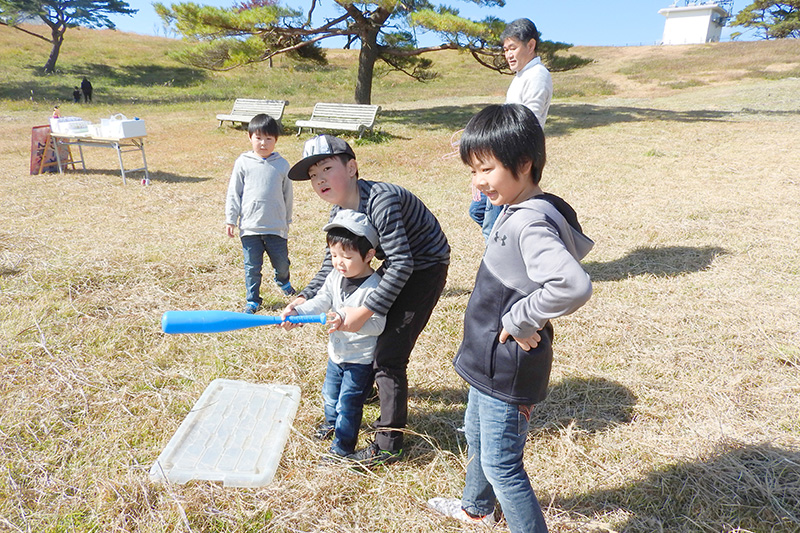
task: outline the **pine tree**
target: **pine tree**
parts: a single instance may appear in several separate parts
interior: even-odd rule
[[[116,27],[108,17],[113,14],[131,15],[139,11],[131,8],[125,1],[117,0],[0,0],[0,24],[13,27],[18,30],[46,41],[52,45],[51,52],[44,68],[45,73],[54,73],[66,30],[70,28],[81,26],[112,29]],[[29,18],[39,18],[50,30],[50,37],[22,28],[19,24]]]
[[[290,53],[323,63],[325,52],[317,44],[328,38],[345,37],[347,49],[357,41],[360,46],[354,101],[358,103],[370,103],[373,78],[377,61],[381,61],[391,68],[423,81],[434,77],[431,60],[421,56],[427,52],[451,49],[467,50],[486,67],[502,70],[504,62],[495,61],[499,54],[498,38],[505,25],[503,21],[492,17],[475,21],[462,17],[456,9],[442,5],[434,5],[430,0],[374,0],[368,1],[334,0],[340,11],[339,15],[315,27],[311,22],[318,0],[312,0],[307,13],[280,6],[275,0],[249,0],[228,9],[187,3],[170,5],[154,4],[157,13],[191,43],[180,55],[180,60],[191,65],[216,70],[225,70],[249,63],[268,60],[278,54]],[[441,44],[427,47],[418,46],[417,34],[421,31],[432,32],[441,37]],[[504,6],[505,0],[462,0],[483,6]]]
[[[731,25],[753,28],[765,39],[786,38],[800,38],[800,0],[788,0],[784,1],[772,0],[756,0],[737,14]],[[742,34],[740,32],[731,35],[735,37]]]

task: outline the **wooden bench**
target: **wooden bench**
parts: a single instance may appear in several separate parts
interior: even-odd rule
[[[357,131],[360,138],[366,130],[372,130],[381,107],[377,105],[329,103],[318,103],[314,106],[310,120],[297,120],[298,137],[304,128],[309,128],[312,132],[317,129]]]
[[[249,122],[255,115],[264,113],[275,119],[280,126],[285,108],[290,102],[282,100],[267,100],[255,99],[237,98],[230,113],[216,115],[216,119],[219,120],[219,127],[223,125],[223,121],[240,122],[246,127]]]

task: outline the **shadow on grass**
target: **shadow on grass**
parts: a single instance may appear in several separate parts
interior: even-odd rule
[[[202,183],[214,179],[210,177],[188,176],[162,171],[149,172],[151,182],[180,183]]]
[[[489,104],[475,104],[460,106],[444,106],[404,110],[390,110],[380,111],[379,122],[406,124],[412,124],[418,128],[430,130],[447,129],[455,131],[464,128],[471,117]]]
[[[185,176],[168,172],[160,171],[150,171],[149,176],[151,184],[155,182],[174,183],[201,183],[213,179],[210,177],[205,177]],[[79,168],[75,169],[69,169],[64,173],[68,174],[105,177],[109,175],[121,180],[122,178],[119,167],[109,169],[89,168],[85,170]],[[144,172],[126,170],[126,181],[131,182],[138,182],[144,178]]]
[[[745,445],[726,443],[706,453],[698,460],[677,462],[647,473],[644,477],[617,488],[596,490],[563,498],[556,498],[554,503],[556,507],[585,516],[600,515],[613,511],[623,510],[633,515],[619,530],[627,532],[684,531],[750,531],[793,532],[800,531],[800,452],[782,449],[769,444]]]
[[[531,415],[529,440],[533,440],[566,427],[591,435],[617,425],[630,422],[637,398],[628,388],[616,382],[601,378],[587,378],[567,377],[550,385],[548,399],[535,407]],[[459,454],[465,446],[464,434],[457,430],[462,427],[467,398],[467,385],[456,390],[451,388],[439,389],[412,388],[409,392],[410,398],[421,398],[428,404],[442,406],[431,412],[421,414],[412,421],[415,430],[429,437],[437,449]],[[430,452],[427,443],[420,442],[417,453],[422,456]]]
[[[739,111],[697,110],[677,111],[642,107],[616,106],[604,106],[592,104],[556,104],[551,107],[548,116],[545,132],[547,136],[555,136],[566,135],[573,131],[605,126],[613,124],[640,122],[679,122],[683,123],[698,122],[714,122],[727,121],[745,114],[757,113],[778,116],[787,116],[800,114],[799,110],[779,111],[763,111],[743,110]]]
[[[307,120],[308,117],[304,115],[288,116],[290,118],[284,118],[283,135],[294,135],[299,137],[305,141],[310,139],[319,134],[329,134],[334,135],[347,141],[354,149],[369,145],[374,145],[387,143],[393,140],[408,140],[408,138],[393,134],[380,129],[380,124],[377,124],[376,129],[364,133],[360,138],[356,132],[340,130],[333,130],[318,128],[314,129],[312,134],[311,129],[305,128],[298,136],[298,127],[288,125],[293,124],[297,120]]]
[[[109,104],[137,102],[142,103],[172,103],[198,100],[198,95],[190,95],[180,90],[200,84],[209,79],[209,73],[199,69],[181,66],[168,67],[159,65],[136,65],[113,67],[96,63],[89,63],[84,65],[73,65],[58,69],[58,74],[44,74],[40,65],[27,64],[24,68],[30,72],[29,80],[4,82],[1,93],[3,98],[14,100],[27,100],[72,102],[72,89],[80,84],[85,75],[94,84],[93,101]],[[150,95],[146,89],[152,87],[160,92],[156,95]],[[166,96],[164,92],[170,88],[175,89],[175,94]]]
[[[158,65],[136,65],[111,67],[107,65],[95,63],[91,63],[81,66],[74,66],[62,72],[66,75],[72,75],[79,79],[86,75],[92,82],[92,78],[102,78],[108,81],[107,86],[128,86],[147,87],[158,85],[182,88],[192,86],[208,79],[209,75],[206,71],[190,67],[178,66],[167,67]]]
[[[659,277],[672,277],[692,272],[696,272],[704,270],[710,266],[716,257],[727,253],[725,249],[713,246],[699,247],[673,246],[671,247],[643,247],[635,249],[622,258],[605,263],[591,262],[583,263],[584,267],[594,281],[619,281],[630,277],[648,275]]]
[[[128,92],[121,94],[115,94],[117,87],[108,87],[93,81],[96,87],[93,93],[93,101],[89,103],[79,103],[89,109],[95,104],[118,105],[139,104],[158,105],[171,105],[185,103],[194,103],[200,101],[220,101],[220,113],[230,108],[230,99],[202,94],[189,94],[179,89],[158,88],[159,94],[153,95],[140,91],[134,97]],[[78,82],[71,82],[60,85],[41,85],[29,82],[9,82],[2,85],[0,89],[0,98],[12,100],[32,100],[38,102],[47,102],[59,105],[73,102],[72,92],[74,85]]]
[[[638,122],[704,122],[727,121],[746,113],[768,114],[774,116],[786,116],[800,114],[799,110],[779,111],[755,111],[751,110],[733,111],[703,110],[675,111],[640,107],[620,106],[606,106],[591,104],[554,104],[549,111],[545,132],[547,137],[567,135],[574,131],[606,126],[614,124]],[[455,131],[464,128],[471,117],[489,103],[458,106],[444,106],[405,110],[392,110],[382,111],[379,118],[388,123],[412,124],[418,128],[431,130],[444,129]]]
[[[21,271],[19,268],[13,267],[0,266],[0,278],[5,277],[10,277],[15,276],[21,273]]]
[[[569,427],[587,434],[593,434],[620,424],[626,424],[631,421],[634,407],[638,400],[635,394],[622,384],[603,378],[567,377],[550,385],[548,396],[545,401],[537,405],[531,416],[531,431],[537,436]]]
[[[97,79],[102,79],[105,85],[109,87],[125,87],[129,86],[146,87],[157,85],[185,88],[207,80],[209,76],[208,72],[196,68],[181,66],[140,65],[118,66],[113,67],[97,63],[88,63],[84,65],[74,65],[64,68],[59,67],[57,75],[44,73],[39,65],[28,65],[24,68],[30,71],[33,79],[43,78],[62,81],[66,84],[79,85],[84,76],[95,84]]]

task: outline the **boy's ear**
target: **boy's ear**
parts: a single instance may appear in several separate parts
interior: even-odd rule
[[[353,177],[357,175],[358,169],[357,163],[355,159],[349,159],[346,166],[348,172],[348,176],[352,178]]]
[[[526,159],[520,163],[517,169],[517,177],[531,177],[533,163],[531,159]]]
[[[366,262],[370,261],[374,258],[376,254],[376,249],[372,248],[366,253],[365,258],[364,258]]]

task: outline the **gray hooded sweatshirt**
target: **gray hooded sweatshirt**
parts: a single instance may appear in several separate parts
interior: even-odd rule
[[[236,160],[227,191],[225,214],[227,224],[238,225],[241,236],[270,234],[288,238],[288,227],[291,222],[293,202],[292,182],[288,178],[289,163],[276,151],[264,158],[251,151],[242,154]]]
[[[552,359],[552,327],[550,320],[573,312],[590,299],[592,290],[591,281],[579,262],[591,249],[594,243],[582,233],[574,211],[565,201],[551,194],[542,194],[515,205],[505,206],[492,229],[465,314],[463,340],[454,361],[455,369],[460,376],[483,393],[508,403],[529,405],[542,401],[546,396]],[[528,351],[523,350],[512,337],[527,338],[537,331],[541,337],[538,346]],[[499,344],[499,333],[504,328],[511,335],[504,344]]]

